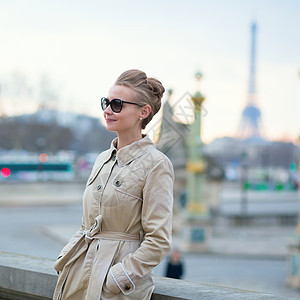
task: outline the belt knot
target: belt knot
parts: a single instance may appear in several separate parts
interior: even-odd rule
[[[85,242],[89,245],[94,238],[94,235],[101,231],[102,217],[102,215],[100,215],[95,218],[95,221],[93,226],[92,226],[90,230],[85,230],[83,233],[83,234],[85,237]]]

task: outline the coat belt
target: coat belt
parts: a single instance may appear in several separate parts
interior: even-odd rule
[[[142,235],[135,235],[121,232],[105,231],[100,231],[101,227],[102,220],[102,216],[100,215],[95,218],[95,222],[92,228],[88,231],[84,231],[82,236],[76,241],[64,256],[55,263],[54,268],[58,271],[63,271],[60,273],[60,277],[57,284],[53,299],[59,299],[61,295],[61,291],[63,284],[66,279],[68,275],[69,270],[73,262],[80,256],[88,249],[90,243],[95,239],[105,239],[121,241],[135,241],[133,240],[142,241]]]
[[[100,232],[99,232],[92,237],[92,239],[108,239],[124,241],[129,241],[140,240],[140,236],[126,233],[110,231],[102,231]],[[91,238],[89,237],[88,237],[89,240]],[[87,235],[86,238],[87,239]]]
[[[82,235],[63,256],[62,258],[55,263],[54,267],[57,271],[61,271],[64,265],[72,262],[84,252],[87,250],[89,244],[95,239],[105,239],[123,241],[132,241],[136,240],[141,242],[143,237],[142,231],[139,235],[135,235],[121,232],[107,231],[100,231],[102,220],[102,216],[100,215],[95,218],[95,222],[92,228],[88,231],[84,231]]]
[[[135,235],[121,232],[107,231],[101,231],[102,216],[100,215],[95,218],[95,222],[93,226],[90,230],[86,231],[83,232],[83,236],[85,237],[85,241],[88,245],[92,240],[97,239],[108,239],[124,241],[139,240],[140,240],[140,235]]]

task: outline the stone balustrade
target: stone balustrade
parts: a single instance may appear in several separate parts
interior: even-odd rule
[[[43,300],[51,299],[55,286],[57,278],[56,272],[53,269],[53,260],[45,258],[26,256],[24,255],[0,252],[0,299],[30,300],[45,299]],[[253,291],[244,290],[207,284],[203,284],[160,277],[155,277],[155,283],[156,287],[151,300],[167,300],[190,299],[200,300],[212,299],[217,300],[236,299],[241,300],[252,299],[283,299],[278,297]]]

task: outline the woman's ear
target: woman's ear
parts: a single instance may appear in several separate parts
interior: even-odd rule
[[[146,105],[142,107],[140,113],[140,117],[143,117],[141,118],[146,119],[149,115],[151,111],[151,107],[148,105]]]

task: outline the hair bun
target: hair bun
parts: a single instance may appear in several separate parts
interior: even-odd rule
[[[147,80],[147,84],[150,90],[152,90],[153,94],[160,98],[162,98],[163,94],[165,91],[165,90],[161,82],[158,80],[154,78],[148,78]]]

